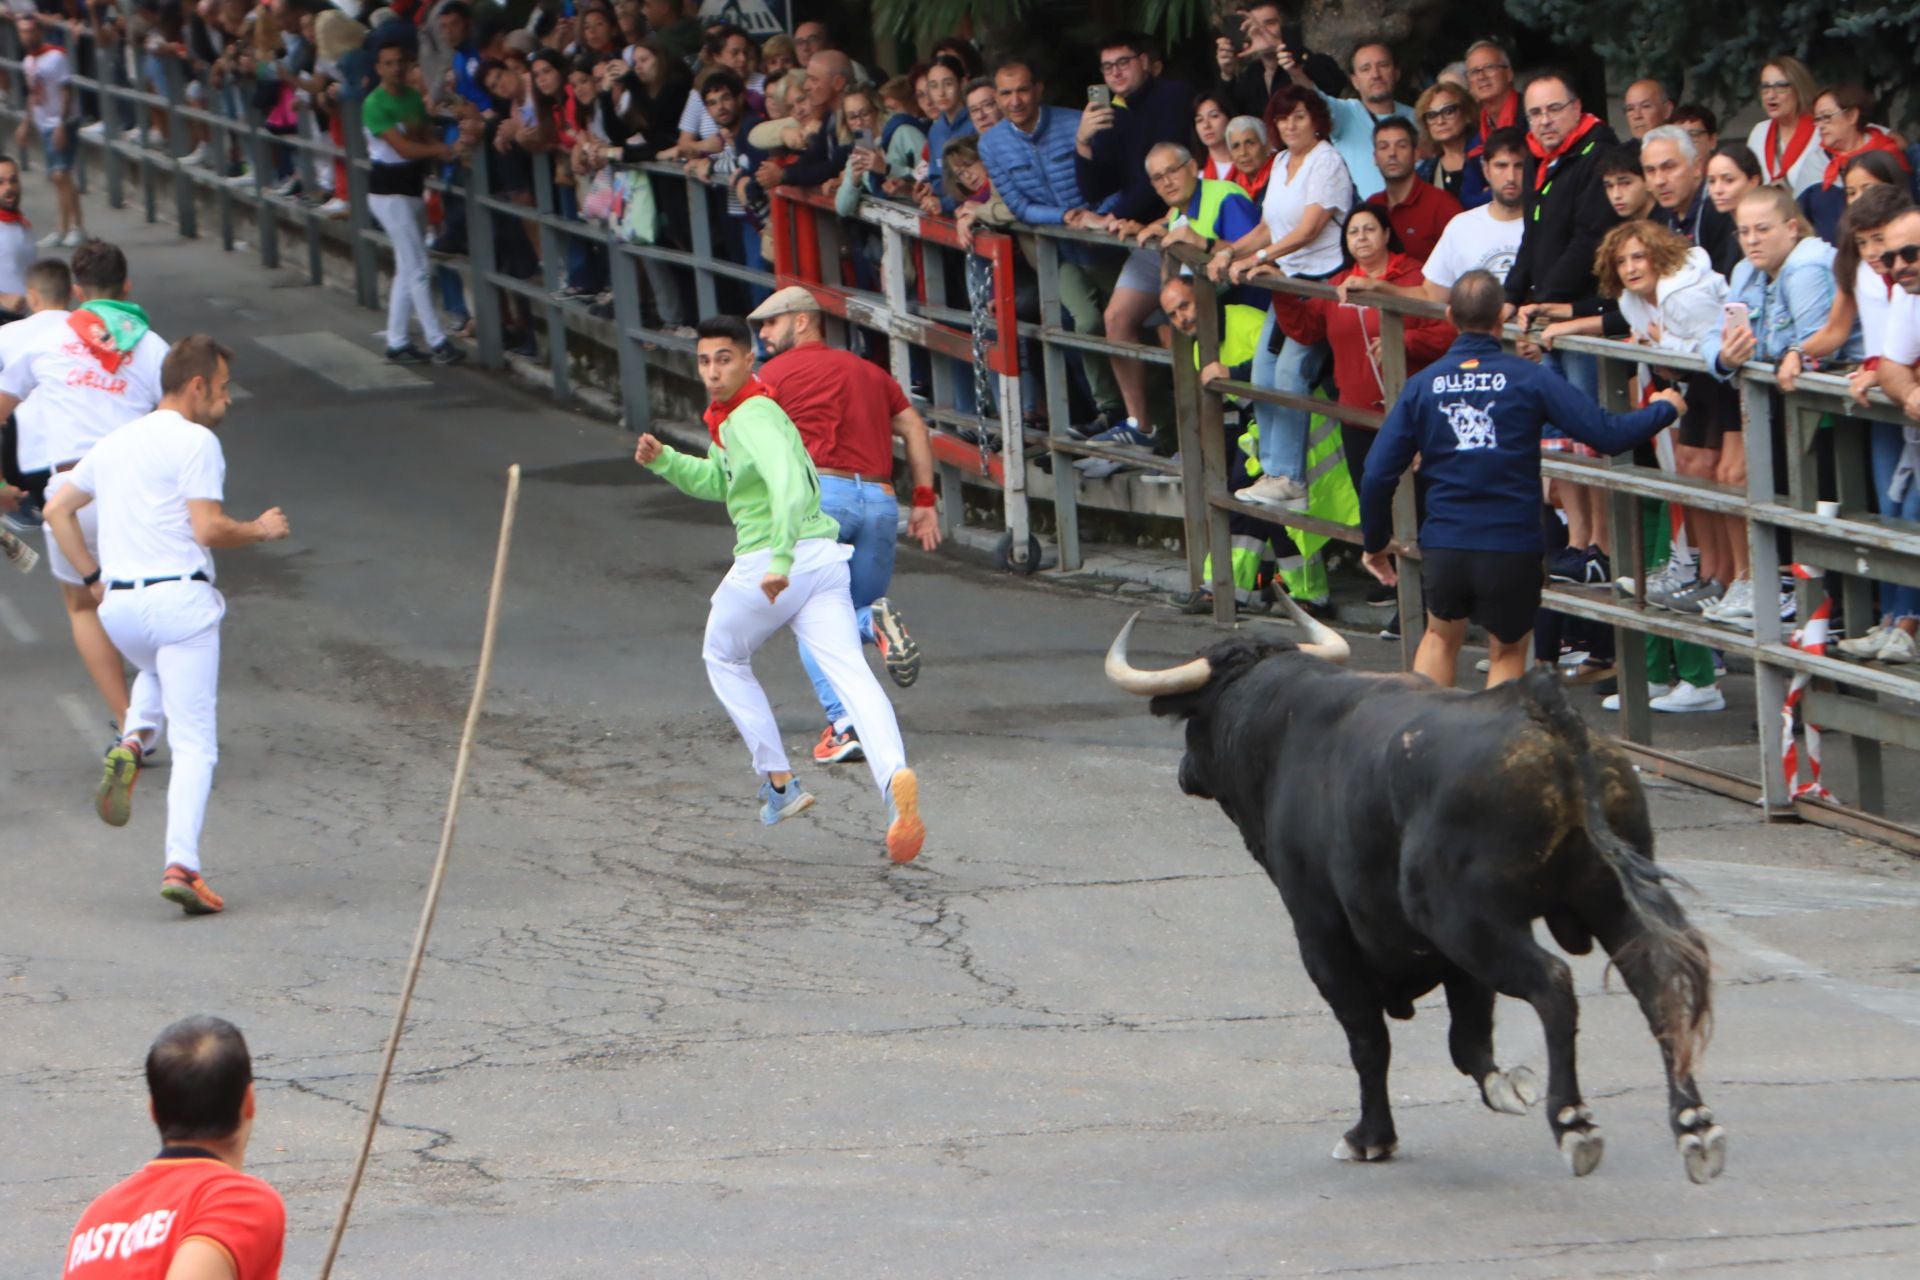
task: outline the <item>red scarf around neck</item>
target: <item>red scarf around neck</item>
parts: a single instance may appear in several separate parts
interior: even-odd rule
[[[1480,140],[1483,147],[1488,135],[1498,129],[1512,127],[1518,122],[1520,101],[1518,92],[1510,89],[1496,111],[1491,114],[1482,112],[1479,119],[1480,129]]]
[[[767,388],[755,377],[750,376],[746,382],[729,400],[711,403],[703,415],[714,444],[725,448],[720,435],[721,426],[734,411],[751,398],[770,395]]]
[[[1764,175],[1769,182],[1779,181],[1788,174],[1815,137],[1815,125],[1810,115],[1800,116],[1780,162],[1777,167],[1774,160],[1779,134],[1779,124],[1777,119],[1769,121],[1765,135],[1761,161]]]
[[[31,224],[20,210],[0,208],[0,224],[17,224],[24,230],[31,230]]]
[[[1553,175],[1553,170],[1558,161],[1570,153],[1588,133],[1601,123],[1592,113],[1584,113],[1575,129],[1550,153],[1543,148],[1535,135],[1529,132],[1527,136],[1527,143],[1530,153],[1540,161],[1536,171],[1536,190],[1543,188]]]
[[[1910,166],[1897,140],[1878,126],[1869,126],[1865,142],[1856,148],[1841,154],[1832,155],[1822,180],[1822,189],[1830,189],[1840,180],[1848,163],[1858,156],[1875,150],[1887,152],[1899,163],[1902,169],[1910,171]]]

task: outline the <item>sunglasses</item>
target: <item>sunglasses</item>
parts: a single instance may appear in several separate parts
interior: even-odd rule
[[[1429,123],[1453,117],[1459,114],[1460,108],[1457,103],[1450,103],[1444,106],[1424,112],[1422,117],[1424,121]]]
[[[1910,265],[1920,262],[1920,244],[1908,244],[1896,249],[1891,249],[1880,254],[1878,260],[1884,271],[1892,271],[1897,261]]]

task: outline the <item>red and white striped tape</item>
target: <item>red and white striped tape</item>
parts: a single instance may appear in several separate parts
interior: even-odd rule
[[[1798,755],[1795,743],[1796,712],[1812,679],[1810,674],[1802,672],[1792,678],[1783,708],[1783,747],[1782,766],[1786,786],[1792,797],[1810,796],[1832,800],[1832,794],[1821,782],[1821,730],[1810,721],[1803,724],[1810,781],[1799,782]],[[1811,654],[1824,656],[1830,635],[1833,601],[1826,596],[1806,624],[1787,639],[1790,646]],[[1812,580],[1823,576],[1820,570],[1797,563],[1790,567],[1794,578],[1802,580]]]

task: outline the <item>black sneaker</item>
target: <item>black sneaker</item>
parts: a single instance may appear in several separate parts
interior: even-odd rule
[[[431,362],[436,365],[445,366],[459,364],[467,358],[465,352],[448,341],[444,341],[432,349]]]
[[[1376,580],[1369,589],[1365,597],[1365,603],[1370,606],[1382,607],[1397,604],[1397,588],[1380,583]]]
[[[1610,558],[1596,546],[1589,548],[1586,559],[1586,576],[1582,585],[1604,585],[1612,580],[1612,576]]]
[[[1589,555],[1587,551],[1569,546],[1554,553],[1549,560],[1549,576],[1552,581],[1584,585],[1588,580]]]
[[[391,362],[404,365],[415,365],[429,361],[429,356],[409,343],[400,347],[386,349],[386,359]]]

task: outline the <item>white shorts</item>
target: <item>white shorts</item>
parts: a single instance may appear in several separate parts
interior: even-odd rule
[[[83,585],[82,576],[72,567],[49,528],[46,532],[46,557],[49,569],[55,579],[63,584],[79,587]],[[97,502],[90,502],[76,514],[86,547],[98,563],[98,526],[99,510]],[[56,472],[51,477],[45,489],[45,500],[50,502],[56,494],[66,487],[69,477],[68,472]]]

